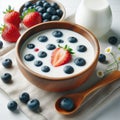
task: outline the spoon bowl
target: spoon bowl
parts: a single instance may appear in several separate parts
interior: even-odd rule
[[[69,94],[59,98],[56,102],[55,105],[56,110],[60,113],[64,115],[68,115],[72,114],[78,110],[83,102],[84,102],[85,98],[89,95],[96,90],[109,84],[119,79],[120,77],[120,71],[116,70],[114,71],[104,78],[102,79],[104,80],[102,80],[92,87],[83,92],[79,93],[77,93]],[[63,98],[68,98],[72,99],[72,100],[74,104],[74,109],[70,110],[72,111],[67,111],[63,109],[60,107],[60,103]]]

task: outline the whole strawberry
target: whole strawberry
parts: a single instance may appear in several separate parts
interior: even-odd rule
[[[26,11],[25,14],[23,16],[23,21],[22,21],[25,26],[28,27],[28,28],[33,26],[42,22],[42,18],[40,14],[38,13],[40,12],[37,12],[33,9],[28,9],[27,13]]]
[[[19,31],[13,24],[8,23],[6,24],[1,27],[0,28],[1,36],[3,39],[4,40],[10,42],[16,42],[20,36],[20,32]]]
[[[8,6],[8,10],[7,8],[5,12],[2,12],[6,15],[4,17],[4,21],[5,25],[6,23],[10,23],[14,25],[19,29],[20,24],[21,20],[19,12],[18,12],[11,8],[11,6]]]

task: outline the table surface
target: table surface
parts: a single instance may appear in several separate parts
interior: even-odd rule
[[[120,117],[119,110],[120,112],[120,101],[119,103],[120,96],[112,102],[108,107],[95,116],[94,116],[92,120],[118,120]],[[20,114],[15,114],[11,112],[8,112],[8,110],[6,106],[8,101],[9,101],[9,97],[0,89],[0,116],[2,120],[17,120],[15,119],[22,120],[28,120],[28,119],[21,111]],[[113,27],[114,31],[120,35],[120,31],[117,30],[120,30],[120,29],[117,29],[118,27],[120,28],[120,23],[117,21],[120,21],[120,9],[119,4],[120,6],[120,0],[109,0],[110,4],[114,14],[113,15],[114,19],[115,17],[115,22],[113,23]],[[2,25],[3,21],[3,16],[2,12],[6,9],[8,5],[12,5],[14,8],[18,10],[21,4],[22,4],[27,0],[3,0],[5,1],[0,1],[0,22]],[[69,17],[75,13],[76,9],[78,6],[80,2],[80,0],[67,0],[69,1],[65,0],[57,0],[59,1],[65,6],[66,12],[66,17]],[[9,49],[13,49],[11,48],[15,46],[14,45],[11,47],[10,48],[8,43],[4,43],[5,46],[8,47],[7,50]],[[3,49],[5,49],[4,47]]]

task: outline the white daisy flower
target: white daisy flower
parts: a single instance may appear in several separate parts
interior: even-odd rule
[[[117,61],[120,62],[120,55],[117,55]]]
[[[98,72],[97,70],[97,75],[99,78],[103,78],[104,76],[104,71],[100,70]]]
[[[110,54],[112,50],[112,47],[107,47],[105,50],[106,55],[107,54]]]

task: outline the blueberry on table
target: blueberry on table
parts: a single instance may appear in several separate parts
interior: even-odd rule
[[[5,74],[1,75],[1,78],[4,83],[10,83],[12,78],[12,77],[10,73],[3,73]]]
[[[99,62],[104,63],[106,60],[106,56],[104,54],[100,54],[98,60]]]
[[[38,67],[42,65],[44,63],[42,61],[38,60],[37,59],[34,63],[34,65]]]
[[[0,50],[3,46],[3,43],[0,39]]]
[[[63,35],[64,34],[60,31],[58,30],[56,30],[52,32],[52,35],[55,37],[62,37]]]
[[[38,39],[40,42],[44,42],[48,41],[48,40],[47,36],[41,35],[43,36],[39,36]]]
[[[86,63],[85,59],[84,59],[80,57],[76,58],[75,57],[74,63],[78,66],[84,66]]]
[[[73,67],[69,65],[65,66],[63,70],[64,70],[64,72],[68,74],[72,74],[74,71]]]
[[[30,99],[30,97],[28,93],[27,92],[23,92],[19,97],[19,100],[24,103],[27,103]]]
[[[49,44],[45,47],[49,50],[52,50],[56,48],[57,47],[53,44]]]
[[[35,45],[31,43],[29,43],[28,45],[27,43],[27,48],[31,49],[35,48]]]
[[[112,36],[108,38],[108,42],[113,45],[115,45],[116,44],[118,40],[117,38],[118,37]]]
[[[40,103],[38,99],[31,99],[33,100],[29,100],[27,104],[28,108],[33,111],[37,111],[40,107]]]
[[[60,105],[60,108],[66,111],[72,111],[75,107],[74,101],[70,98],[62,98],[59,105]]]
[[[12,60],[8,58],[2,61],[2,65],[6,68],[8,68],[12,67]]]
[[[11,112],[12,110],[12,112],[16,110],[18,105],[17,102],[12,100],[13,101],[9,101],[7,105],[7,107]]]
[[[76,37],[69,37],[68,40],[70,43],[76,43],[78,41]]]
[[[50,70],[50,68],[49,67],[45,65],[46,66],[42,66],[41,69],[41,71],[45,72],[49,72]]]
[[[84,45],[81,45],[77,46],[77,51],[81,52],[85,52],[87,49],[88,48]]]
[[[64,40],[60,39],[55,40],[58,42],[56,43],[64,43]]]
[[[34,55],[30,54],[26,54],[24,57],[24,58],[26,61],[30,61],[34,60],[35,56],[34,58]]]
[[[40,51],[38,54],[39,57],[41,58],[45,58],[47,55],[48,54],[44,51]]]

